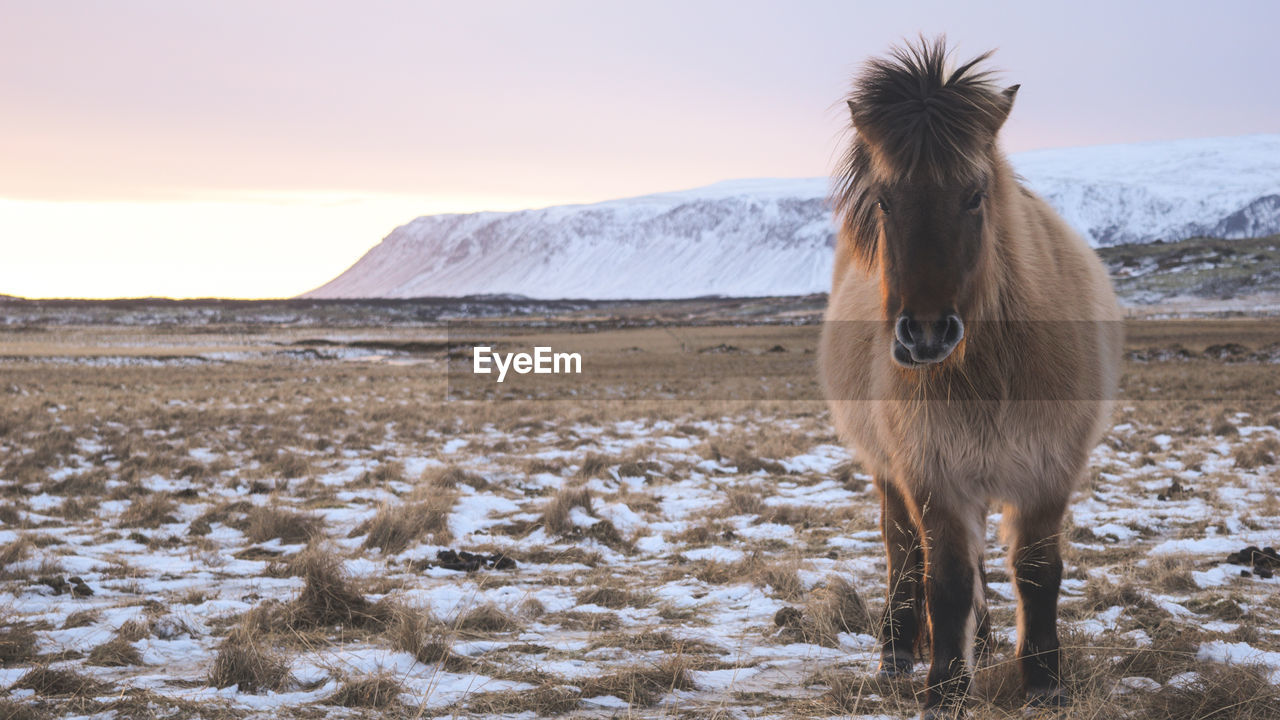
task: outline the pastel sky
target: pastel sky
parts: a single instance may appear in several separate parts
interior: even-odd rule
[[[422,214],[517,208],[597,200],[691,187],[731,178],[827,175],[847,124],[842,97],[859,62],[905,37],[945,32],[963,57],[998,47],[994,62],[1023,87],[1003,138],[1007,150],[1280,131],[1280,97],[1272,74],[1280,64],[1280,2],[1070,2],[675,2],[405,2],[119,0],[112,2],[0,1],[0,292],[31,297],[201,296],[276,297],[302,293],[338,274],[394,227]]]

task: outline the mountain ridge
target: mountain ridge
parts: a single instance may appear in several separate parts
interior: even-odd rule
[[[338,277],[300,297],[325,298],[448,296],[516,294],[534,298],[670,298],[712,295],[737,296],[798,295],[825,291],[829,285],[834,233],[826,200],[829,184],[825,178],[729,180],[698,188],[591,203],[515,211],[421,216],[397,228]],[[1280,232],[1280,134],[1030,151],[1009,156],[1017,174],[1095,246],[1178,240],[1200,235],[1234,238],[1258,237]]]

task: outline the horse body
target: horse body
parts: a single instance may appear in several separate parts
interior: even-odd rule
[[[1017,88],[999,93],[971,63],[948,75],[940,70],[945,53],[940,42],[896,53],[897,64],[880,61],[860,78],[851,104],[856,132],[836,204],[841,224],[833,286],[820,345],[820,370],[838,433],[874,477],[882,498],[882,523],[889,562],[889,602],[885,612],[882,672],[909,670],[916,636],[928,628],[932,653],[925,716],[956,712],[968,688],[975,637],[985,620],[980,567],[987,509],[993,503],[1003,506],[1012,572],[1019,595],[1019,653],[1028,693],[1043,702],[1061,700],[1055,611],[1062,567],[1056,541],[1069,497],[1083,476],[1089,453],[1104,429],[1117,383],[1122,327],[1110,281],[1092,250],[1038,197],[1021,187],[994,142]],[[962,118],[947,132],[898,137],[877,125],[875,102],[910,104],[887,114],[897,124],[919,115],[945,127],[947,111],[987,103],[994,109],[972,122]],[[957,139],[956,126],[983,137]],[[942,92],[942,104],[927,102]]]

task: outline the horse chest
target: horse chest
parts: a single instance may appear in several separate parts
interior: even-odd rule
[[[951,403],[932,402],[924,404],[892,403],[884,405],[880,426],[882,451],[890,460],[893,474],[912,484],[945,485],[952,489],[981,494],[993,498],[1009,498],[1020,495],[1027,481],[1044,475],[1057,464],[1058,446],[1038,413],[1029,413],[1015,403]]]

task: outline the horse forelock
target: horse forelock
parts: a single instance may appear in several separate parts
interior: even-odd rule
[[[878,241],[875,188],[881,184],[926,180],[937,184],[974,182],[990,172],[995,135],[1009,111],[1011,98],[999,90],[992,71],[977,67],[991,56],[990,51],[949,70],[944,37],[893,48],[888,58],[872,58],[856,78],[849,99],[855,133],[836,174],[832,200],[845,235],[853,244],[854,255],[865,267],[874,264]]]

